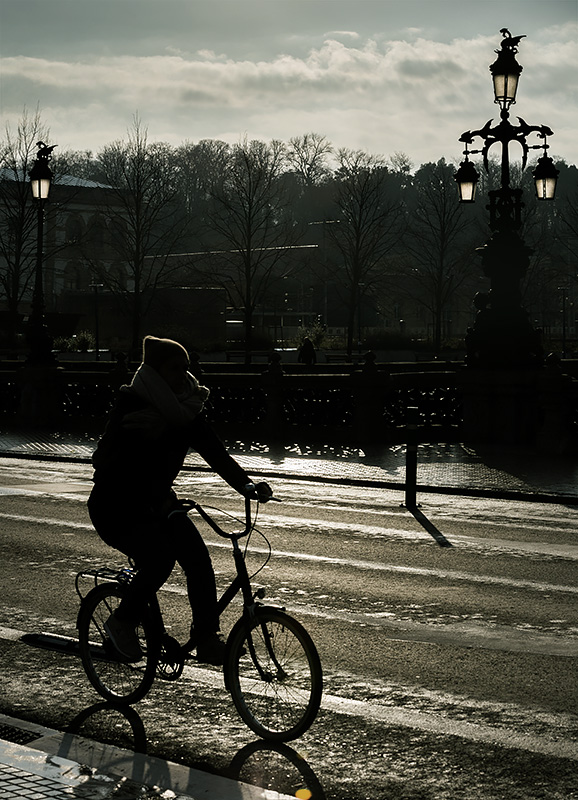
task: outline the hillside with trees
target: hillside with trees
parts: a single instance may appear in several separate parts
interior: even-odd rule
[[[145,124],[136,116],[125,139],[105,146],[100,152],[56,152],[52,164],[59,193],[53,209],[55,231],[65,227],[79,188],[96,187],[89,212],[75,211],[78,221],[75,237],[62,235],[60,248],[75,246],[75,280],[59,274],[68,268],[55,267],[48,299],[56,310],[59,296],[69,290],[91,294],[91,286],[118,299],[118,307],[130,322],[130,345],[135,347],[160,291],[178,287],[219,288],[226,299],[226,316],[242,323],[241,344],[249,361],[253,349],[287,345],[309,331],[318,345],[344,348],[349,356],[366,347],[394,348],[413,339],[437,353],[451,347],[459,348],[473,317],[472,297],[487,287],[476,251],[489,237],[484,196],[498,181],[496,164],[483,177],[476,205],[459,205],[454,178],[456,167],[441,158],[435,163],[412,165],[410,154],[379,155],[336,147],[320,133],[306,133],[287,142],[240,139],[237,145],[211,139],[176,146],[149,140]],[[578,299],[577,169],[558,158],[559,184],[555,203],[536,203],[531,184],[531,164],[517,179],[524,192],[524,240],[533,252],[523,289],[524,303],[533,321],[553,342],[563,337],[565,349],[576,335],[574,304]],[[3,339],[11,338],[29,296],[35,249],[34,213],[27,180],[36,141],[50,137],[39,116],[24,115],[17,131],[7,130],[0,144],[0,295]],[[180,322],[169,318],[163,328],[167,334]],[[195,340],[189,344],[202,350],[206,343]],[[58,247],[58,234],[46,239]]]

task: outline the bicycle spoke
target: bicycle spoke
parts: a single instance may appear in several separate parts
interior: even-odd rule
[[[247,631],[242,627],[231,647],[231,658],[227,665],[230,675],[230,686],[234,702],[244,720],[256,732],[263,737],[284,741],[297,737],[309,727],[315,717],[320,703],[322,678],[320,662],[312,641],[301,625],[282,612],[274,609],[266,609],[261,612],[257,622]]]
[[[79,639],[81,656],[88,678],[99,693],[107,699],[119,702],[134,702],[144,696],[152,684],[154,678],[156,663],[156,652],[147,623],[141,623],[136,629],[143,653],[142,659],[135,663],[130,663],[119,654],[105,632],[104,623],[117,607],[122,597],[122,588],[116,584],[100,585],[85,598],[79,619]]]

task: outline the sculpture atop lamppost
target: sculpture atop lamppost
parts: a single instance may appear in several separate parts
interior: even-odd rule
[[[501,108],[501,122],[493,127],[491,118],[482,129],[464,132],[458,141],[465,142],[464,159],[456,174],[461,203],[474,202],[476,185],[479,175],[469,159],[469,155],[482,154],[485,169],[489,172],[488,153],[493,144],[501,144],[500,188],[489,192],[489,203],[491,239],[480,249],[484,274],[491,280],[490,292],[477,294],[474,303],[478,310],[474,326],[468,332],[466,339],[468,365],[476,367],[524,366],[541,364],[542,360],[540,333],[532,328],[526,312],[521,305],[520,283],[528,269],[531,249],[526,246],[518,233],[521,226],[522,190],[510,186],[509,144],[516,141],[522,148],[522,170],[526,167],[529,149],[544,149],[533,174],[538,198],[542,200],[554,199],[558,171],[547,153],[547,137],[554,134],[546,125],[529,125],[519,116],[517,125],[511,124],[509,109],[516,101],[516,93],[522,68],[515,59],[521,36],[513,37],[507,29],[502,29],[503,38],[497,59],[490,67],[493,80],[495,101]],[[475,150],[468,149],[478,137],[483,141],[483,148]],[[542,143],[530,145],[526,139],[531,134],[536,134]]]
[[[44,228],[45,206],[50,191],[53,174],[49,164],[55,145],[49,146],[42,142],[37,142],[38,151],[36,159],[29,174],[33,198],[37,204],[37,243],[33,295],[27,330],[27,340],[29,347],[29,355],[26,363],[39,366],[51,364],[55,362],[52,352],[52,339],[49,335],[45,320],[45,301],[44,297],[43,264]]]

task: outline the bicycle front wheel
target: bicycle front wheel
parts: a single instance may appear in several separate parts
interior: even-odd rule
[[[136,663],[130,663],[120,655],[106,634],[104,624],[120,603],[124,592],[123,587],[116,583],[101,584],[91,590],[82,601],[78,619],[79,645],[81,659],[89,681],[101,696],[112,702],[128,704],[136,702],[144,697],[154,681],[159,649],[152,624],[148,616],[144,617],[137,627],[137,633],[144,657]]]
[[[314,721],[320,705],[322,692],[322,670],[320,660],[313,641],[301,624],[281,610],[267,607],[258,607],[251,622],[241,621],[231,632],[225,668],[227,685],[239,714],[250,729],[263,738],[274,741],[289,741],[302,735]]]

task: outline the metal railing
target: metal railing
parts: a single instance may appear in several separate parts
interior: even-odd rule
[[[360,371],[349,374],[319,374],[213,371],[204,373],[202,380],[212,391],[205,410],[210,421],[225,435],[255,435],[270,439],[302,435],[322,440],[403,442],[408,405],[417,408],[419,434],[423,441],[458,441],[461,419],[461,398],[456,372],[389,373],[377,371],[368,375]],[[55,410],[55,421],[62,425],[80,421],[102,424],[113,405],[119,388],[119,379],[114,372],[77,370],[68,367],[58,370],[59,393]],[[4,420],[18,419],[22,381],[18,371],[4,370],[0,374],[0,408]]]
[[[306,372],[298,370],[281,370],[278,365],[239,369],[232,364],[209,364],[201,378],[211,391],[205,413],[224,439],[269,443],[283,441],[334,444],[353,446],[407,444],[408,408],[415,408],[415,441],[445,443],[475,441],[516,444],[527,443],[562,451],[578,441],[578,379],[558,371],[541,370],[532,375],[512,373],[502,374],[498,394],[488,396],[489,376],[476,375],[458,365],[455,369],[443,369],[443,365],[389,365],[395,372],[383,368]],[[122,382],[130,381],[131,373],[120,374],[112,363],[93,368],[85,364],[80,368],[59,366],[43,379],[33,368],[10,366],[3,362],[0,371],[0,420],[4,425],[27,424],[66,431],[81,425],[97,434],[101,432]],[[517,401],[510,402],[512,392]]]

